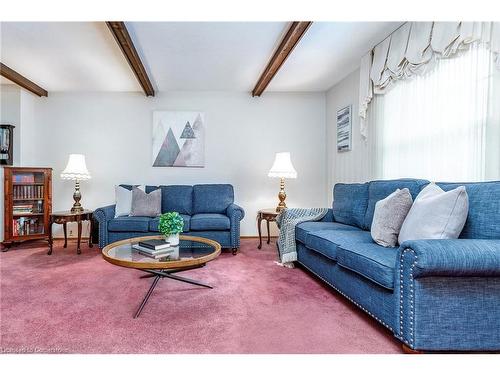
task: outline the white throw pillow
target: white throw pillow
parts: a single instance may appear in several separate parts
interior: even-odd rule
[[[397,243],[400,230],[403,223],[413,203],[412,197],[408,188],[401,189],[403,190],[398,189],[384,199],[380,200],[376,202],[371,229],[371,235],[373,240],[378,244],[385,247],[395,247]]]
[[[409,240],[430,239],[454,239],[458,238],[465,224],[468,213],[468,196],[464,186],[460,186],[455,189],[446,192],[434,183],[430,183],[418,194],[401,228],[398,240],[400,244],[405,241]]]
[[[131,212],[132,204],[132,190],[129,190],[121,186],[115,186],[115,218],[123,216],[129,216]],[[136,186],[141,190],[145,191],[145,185]]]

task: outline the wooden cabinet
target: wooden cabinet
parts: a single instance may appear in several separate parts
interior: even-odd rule
[[[49,239],[49,228],[50,216],[52,209],[52,168],[4,167],[4,240],[3,244],[6,248],[10,247],[13,243],[37,239]]]

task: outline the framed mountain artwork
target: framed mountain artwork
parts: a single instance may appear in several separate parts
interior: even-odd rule
[[[153,118],[152,143],[152,167],[205,167],[205,128],[204,113],[200,112],[160,111],[153,111]]]

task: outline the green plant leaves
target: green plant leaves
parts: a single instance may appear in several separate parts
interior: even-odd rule
[[[184,223],[183,219],[178,212],[168,212],[161,215],[159,219],[159,223],[158,228],[159,232],[166,236],[173,234],[181,233],[183,229]]]

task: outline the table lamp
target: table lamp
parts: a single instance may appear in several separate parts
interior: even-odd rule
[[[286,197],[284,181],[285,178],[297,178],[297,173],[292,164],[291,161],[289,152],[281,152],[276,154],[274,162],[268,174],[269,177],[275,177],[280,178],[280,190],[278,196],[279,200],[279,204],[276,208],[276,212],[281,212],[286,206],[285,201]]]
[[[79,213],[83,211],[83,209],[80,203],[81,197],[79,182],[82,180],[87,180],[91,178],[90,174],[86,167],[85,156],[81,154],[70,154],[68,162],[65,169],[63,171],[60,176],[62,179],[73,180],[75,181],[75,191],[73,195],[74,203],[71,212],[75,213]]]

